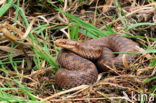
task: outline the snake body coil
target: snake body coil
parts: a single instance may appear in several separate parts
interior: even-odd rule
[[[138,44],[128,38],[117,35],[112,35],[110,36],[94,39],[93,39],[80,43],[71,40],[67,40],[63,39],[56,40],[55,44],[63,48],[59,53],[58,60],[59,64],[64,68],[58,70],[55,76],[55,81],[60,87],[65,88],[70,88],[84,84],[89,84],[94,83],[97,79],[98,73],[97,68],[101,71],[109,71],[108,67],[110,67],[114,66],[117,68],[121,68],[125,67],[124,64],[125,61],[128,65],[129,64],[134,61],[137,56],[138,55],[120,54],[116,56],[111,52],[137,52],[136,47]],[[95,64],[91,61],[96,61]],[[95,65],[96,63],[97,67]]]

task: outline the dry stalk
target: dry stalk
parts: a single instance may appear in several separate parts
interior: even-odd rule
[[[140,6],[138,10],[137,8],[139,7],[136,8],[131,12],[127,14],[126,13],[126,17],[132,16],[133,15],[138,12],[143,11],[147,9],[154,12],[155,9],[152,7],[148,7],[151,6],[156,6],[156,3],[152,3],[147,5],[141,7]],[[110,27],[110,25],[115,23],[119,21],[120,19],[121,18],[116,18],[118,19],[111,21],[113,22],[106,24],[109,25]],[[99,29],[101,30],[105,29],[105,26],[103,26]],[[124,16],[121,17],[124,18]]]

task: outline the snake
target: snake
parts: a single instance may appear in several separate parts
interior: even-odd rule
[[[97,81],[99,71],[104,72],[106,72],[110,70],[110,68],[123,68],[125,67],[124,63],[128,64],[133,63],[136,58],[137,58],[137,54],[128,54],[127,52],[137,52],[136,46],[139,44],[130,39],[124,36],[122,36],[118,34],[114,34],[104,37],[87,40],[83,42],[77,42],[73,40],[67,39],[57,39],[55,42],[56,46],[60,47],[62,48],[59,53],[57,60],[57,62],[62,66],[58,70],[55,75],[55,82],[59,87],[64,88],[71,88],[82,85],[87,85],[92,84]],[[121,52],[121,54],[115,54],[112,52]],[[123,54],[122,52],[126,52],[127,54]]]

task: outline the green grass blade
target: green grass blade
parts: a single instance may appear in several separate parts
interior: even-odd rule
[[[9,56],[9,60],[11,65],[16,72],[17,73],[19,73],[17,69],[17,67],[16,63],[13,62],[13,45],[15,44],[11,43],[11,48]]]
[[[79,24],[77,23],[72,23],[70,28],[71,28],[70,32],[71,30],[70,35],[70,39],[75,39],[77,42],[79,38],[78,39],[79,35],[78,31],[79,27]]]
[[[32,99],[30,100],[36,101],[37,99],[31,94],[31,90],[30,92],[29,89],[23,86],[18,80],[14,79],[15,82],[21,87],[24,92],[25,93]]]
[[[155,58],[151,61],[150,66],[151,67],[152,67],[156,66],[156,58]]]
[[[115,33],[111,28],[110,26],[105,23],[104,23],[108,31],[110,31],[111,34],[114,34]]]
[[[143,39],[148,38],[149,40],[156,41],[156,38],[152,38],[143,36],[132,36],[125,34],[122,35],[129,38],[137,38],[135,39],[139,38]]]
[[[83,29],[79,29],[78,31],[83,34],[87,37],[87,36],[93,38],[97,38],[96,34],[94,35],[95,34],[90,32],[92,31],[88,32],[88,31]]]
[[[9,2],[1,7],[0,10],[0,17],[1,17],[7,12],[10,7],[12,7],[13,3],[13,0],[9,0]]]
[[[156,85],[152,87],[149,91],[151,93],[153,93],[156,89]]]
[[[37,34],[41,34],[42,38],[46,38],[42,36],[44,36],[43,33],[46,29],[48,25],[42,25],[38,27],[33,29],[32,31],[31,29],[30,36],[33,46],[33,50],[36,56],[36,58],[34,58],[35,64],[40,66],[42,60],[41,59],[41,58],[45,60],[54,68],[53,71],[54,72],[56,72],[58,67],[58,66],[55,61],[54,59],[53,61],[53,58],[49,50],[49,47],[47,43],[43,40],[43,41],[41,44],[37,36],[33,35],[33,33],[35,30]],[[33,45],[35,44],[39,46],[37,46]]]
[[[86,31],[91,33],[89,34],[95,35],[91,37],[93,37],[97,36],[95,37],[101,37],[106,36],[112,34],[112,32],[110,31],[102,31],[97,28],[94,26],[90,24],[89,24],[82,20],[72,15],[70,15],[70,14],[65,12],[60,9],[49,0],[47,2],[51,4],[52,6],[56,8],[56,10],[62,13],[67,16],[67,17],[71,19],[75,22],[79,24],[79,26],[86,30],[88,30]]]
[[[119,12],[118,8],[116,8],[116,11],[118,16],[120,20],[124,26],[126,29],[127,27],[127,26],[124,20]],[[122,9],[119,3],[118,4],[118,0],[115,0],[115,2],[116,6],[120,8],[123,13],[125,14]],[[125,17],[125,16],[124,15],[124,17]]]
[[[16,12],[19,13],[22,18],[21,20],[25,25],[27,28],[29,25],[29,23],[26,17],[25,13],[22,8],[17,5],[14,4],[13,7],[17,10],[19,10]],[[17,15],[19,14],[16,14],[16,16]]]
[[[148,79],[144,81],[143,80],[143,84],[145,84],[151,82],[152,80],[156,80],[156,76],[153,77]]]
[[[155,23],[151,23],[146,22],[142,23],[139,23],[130,25],[126,30],[127,31],[133,28],[140,26],[150,25],[151,26],[156,25]]]

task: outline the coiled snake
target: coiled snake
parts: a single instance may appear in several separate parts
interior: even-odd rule
[[[65,88],[70,88],[84,84],[89,84],[94,83],[97,79],[98,73],[97,68],[101,71],[109,71],[108,66],[110,67],[114,66],[117,68],[124,68],[124,63],[123,63],[126,59],[126,63],[129,64],[134,61],[137,56],[138,55],[121,54],[115,55],[111,52],[136,52],[136,46],[139,45],[135,42],[125,37],[120,36],[116,34],[110,36],[94,39],[89,40],[84,42],[80,42],[80,43],[70,40],[64,39],[59,39],[55,41],[56,45],[63,48],[59,53],[58,60],[57,58],[58,63],[64,68],[58,69],[58,70],[55,76],[55,81],[60,87]]]

